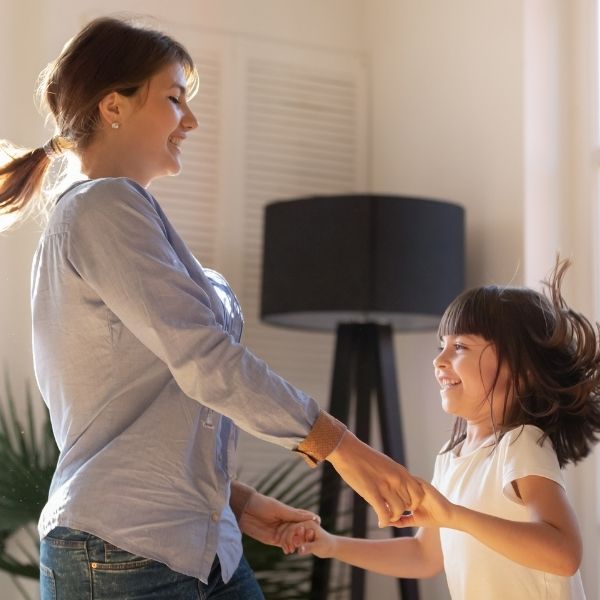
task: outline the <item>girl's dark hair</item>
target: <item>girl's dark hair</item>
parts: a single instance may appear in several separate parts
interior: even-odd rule
[[[98,108],[99,101],[110,92],[116,91],[131,97],[154,75],[162,68],[174,62],[181,64],[186,75],[189,95],[193,95],[197,87],[198,79],[192,58],[183,46],[164,33],[116,18],[102,17],[92,21],[67,43],[58,58],[43,72],[40,87],[41,100],[54,118],[58,135],[53,140],[52,151],[59,151],[69,148],[80,151],[89,143],[100,123]],[[4,141],[3,148],[12,160],[0,167],[0,214],[23,213],[26,206],[40,190],[42,181],[50,162],[49,153],[42,147],[31,150],[17,150]]]
[[[498,380],[500,365],[506,364],[510,371],[511,384],[506,392],[506,400],[513,394],[513,403],[506,402],[501,426],[496,424],[498,437],[513,428],[527,424],[535,425],[544,432],[540,444],[547,436],[551,439],[561,467],[570,462],[575,463],[588,455],[600,432],[600,359],[599,326],[568,307],[561,293],[561,284],[570,261],[557,261],[554,271],[544,285],[544,294],[525,288],[488,286],[471,289],[458,296],[447,308],[440,322],[438,333],[440,337],[447,335],[479,335],[494,345],[499,361],[493,388]],[[466,424],[465,419],[458,418],[455,422],[451,438],[446,451],[456,446],[465,436]]]

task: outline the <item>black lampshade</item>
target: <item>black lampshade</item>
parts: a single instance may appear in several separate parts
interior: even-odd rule
[[[456,204],[423,198],[383,195],[346,195],[339,196],[310,197],[274,202],[266,207],[265,220],[261,315],[266,322],[276,325],[316,330],[335,330],[338,324],[349,322],[385,322],[400,331],[434,329],[448,303],[464,288],[464,209]]]

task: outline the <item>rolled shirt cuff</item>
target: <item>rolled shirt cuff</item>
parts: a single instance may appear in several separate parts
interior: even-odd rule
[[[300,453],[309,466],[314,467],[327,458],[327,456],[337,448],[347,430],[346,426],[325,411],[321,411],[310,432],[306,438],[300,443],[295,451]]]

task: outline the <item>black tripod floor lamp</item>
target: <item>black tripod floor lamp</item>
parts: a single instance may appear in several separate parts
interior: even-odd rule
[[[393,347],[393,331],[434,330],[445,307],[464,287],[464,209],[458,205],[436,200],[391,195],[345,195],[301,198],[271,203],[266,208],[265,221],[261,315],[266,323],[310,330],[331,330],[337,333],[329,412],[344,423],[353,422],[356,435],[368,444],[370,436],[371,400],[376,399],[383,451],[398,462],[405,464],[400,408]],[[323,470],[319,511],[324,520],[335,520],[340,499],[341,480],[327,462]],[[327,597],[331,572],[329,560],[315,559],[311,587],[311,600],[323,600]],[[355,493],[352,510],[352,536],[367,536],[367,504]],[[364,599],[365,572],[353,567],[351,578],[351,599]],[[417,581],[403,579],[398,581],[401,600],[419,600]],[[393,535],[408,535],[408,530],[392,528]]]

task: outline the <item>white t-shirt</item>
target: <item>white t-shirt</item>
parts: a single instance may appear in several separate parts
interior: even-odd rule
[[[511,482],[529,475],[542,476],[564,485],[557,458],[549,438],[540,446],[538,442],[543,432],[535,426],[527,425],[508,432],[500,441],[496,449],[491,442],[464,456],[456,456],[457,449],[437,456],[432,484],[451,501],[478,511],[514,521],[529,521],[528,511],[515,493]],[[440,533],[446,575],[452,598],[456,600],[586,600],[579,572],[571,577],[564,577],[529,568],[512,561],[486,546],[470,535],[453,529],[441,528]]]

